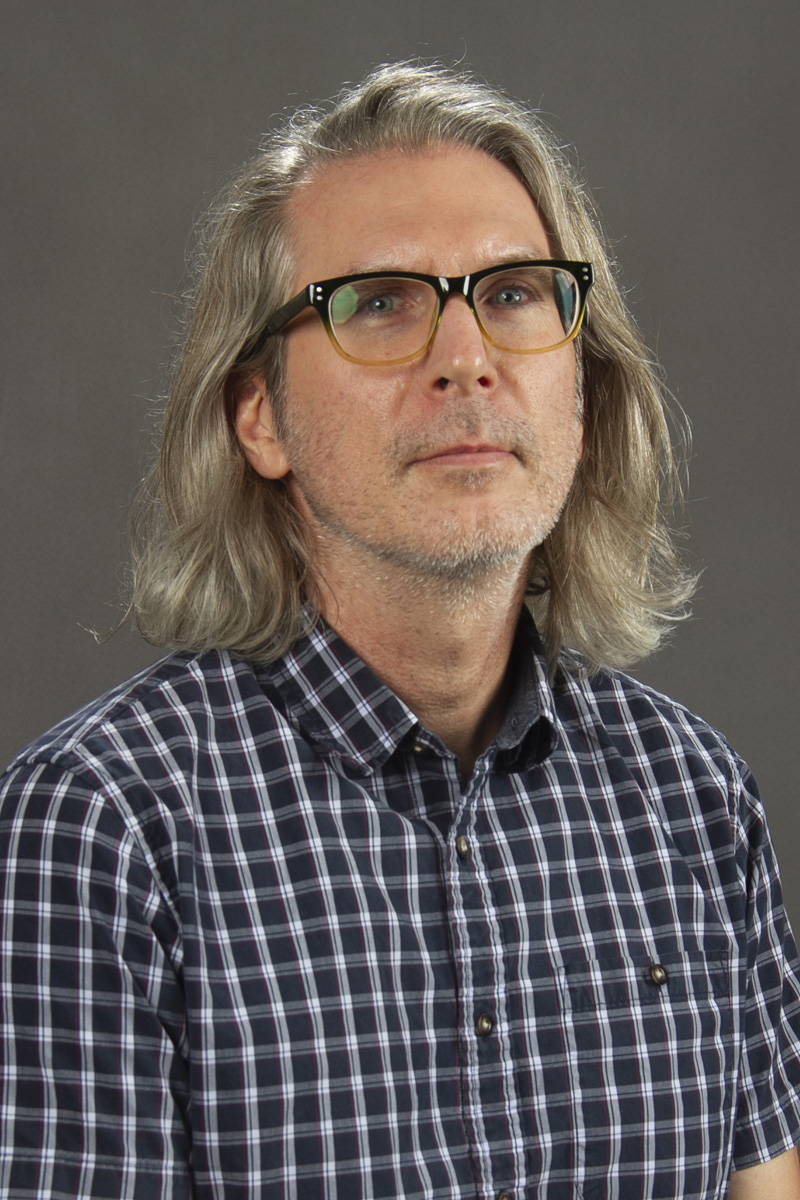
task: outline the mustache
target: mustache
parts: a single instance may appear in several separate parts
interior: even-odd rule
[[[424,429],[400,431],[387,444],[387,454],[391,461],[404,466],[463,442],[494,445],[511,452],[525,462],[536,456],[537,440],[534,431],[525,421],[497,414],[484,404],[460,401],[451,411],[444,410],[432,424],[427,424]]]

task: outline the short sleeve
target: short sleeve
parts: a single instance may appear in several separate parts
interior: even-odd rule
[[[756,786],[748,768],[744,768],[739,810],[741,815],[739,854],[747,891],[747,980],[743,1018],[744,1036],[740,1070],[734,1152],[734,1169],[742,1169],[776,1156],[800,1142],[800,968],[796,945],[783,904],[777,860]]]
[[[2,947],[0,1001],[0,1195],[11,1198],[83,1196],[151,1200],[180,1200],[191,1195],[188,1118],[189,1089],[178,924],[150,861],[113,801],[96,782],[42,763],[21,765],[3,780],[0,795],[0,902]]]

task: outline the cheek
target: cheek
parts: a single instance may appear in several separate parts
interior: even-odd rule
[[[304,355],[300,344],[293,348],[287,366],[287,391],[285,413],[287,441],[296,454],[301,447],[303,456],[349,457],[356,461],[370,449],[376,451],[391,433],[401,404],[402,382],[384,372],[349,362],[337,354],[326,339],[322,354]]]
[[[524,404],[530,421],[539,427],[544,437],[549,435],[565,444],[572,444],[576,438],[580,444],[583,435],[582,398],[577,380],[574,354],[570,346],[526,363],[523,377],[517,380],[518,393],[524,397]]]
[[[356,401],[357,391],[343,386],[341,380],[333,381],[329,376],[316,386],[290,391],[287,396],[284,427],[285,432],[284,445],[291,470],[301,481],[304,487],[328,487],[334,481],[355,483],[365,464],[373,460],[380,451],[378,430],[380,423]]]

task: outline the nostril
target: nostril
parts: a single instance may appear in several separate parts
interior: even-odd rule
[[[446,391],[455,380],[447,377],[442,376],[437,379],[434,385],[437,390]],[[489,378],[485,376],[481,376],[476,380],[479,387],[488,388],[492,385]]]

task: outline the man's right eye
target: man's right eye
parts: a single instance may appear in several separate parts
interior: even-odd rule
[[[403,299],[395,290],[368,288],[362,288],[352,285],[346,285],[334,295],[331,307],[331,314],[335,325],[340,326],[359,318],[380,317],[394,314],[402,307]]]
[[[365,319],[392,318],[396,320],[416,320],[426,309],[424,292],[420,288],[402,281],[384,281],[382,286],[375,285],[360,292],[357,309],[354,315]]]
[[[363,308],[370,313],[383,314],[393,311],[397,302],[397,297],[384,293],[369,298],[363,304]]]
[[[331,314],[334,325],[341,328],[345,323],[389,321],[417,321],[427,315],[435,298],[433,293],[411,281],[384,279],[343,286],[334,296],[331,305]]]

